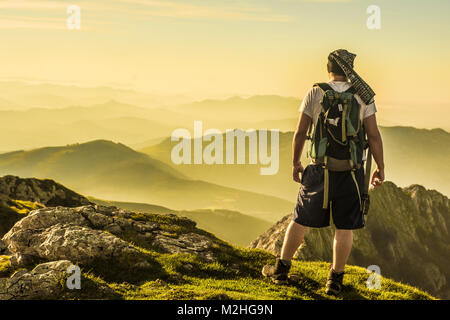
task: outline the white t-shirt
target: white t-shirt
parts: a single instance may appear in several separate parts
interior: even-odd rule
[[[314,125],[317,121],[319,116],[322,108],[321,103],[320,103],[322,99],[324,94],[321,88],[317,87],[312,87],[309,91],[304,98],[300,107],[299,111],[311,117]],[[377,112],[375,102],[370,103],[372,104],[367,105],[362,101],[359,95],[355,94],[355,98],[361,106],[361,111],[360,113],[361,121]],[[351,87],[351,83],[343,81],[329,81],[328,83],[332,88],[334,90],[341,93],[347,90]],[[366,160],[366,151],[363,155],[363,160]]]
[[[322,99],[324,94],[321,88],[317,87],[312,87],[309,91],[304,98],[300,107],[299,111],[304,113],[312,118],[313,125],[317,122],[322,107],[320,103]],[[376,113],[377,111],[376,107],[375,102],[370,103],[372,104],[367,105],[362,101],[359,95],[355,94],[355,98],[361,106],[361,120],[362,120]],[[343,81],[329,81],[328,83],[332,88],[334,90],[341,93],[347,90],[351,87],[351,83]]]

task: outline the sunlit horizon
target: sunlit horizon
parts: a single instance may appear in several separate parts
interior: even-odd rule
[[[0,0],[0,32],[2,39],[1,80],[17,79],[84,86],[112,86],[146,92],[170,94],[186,94],[198,98],[259,95],[277,95],[301,98],[314,82],[327,80],[326,57],[331,50],[344,47],[357,54],[356,69],[373,87],[377,94],[377,101],[385,103],[417,103],[444,104],[450,102],[449,81],[445,76],[450,69],[450,48],[447,40],[450,34],[449,22],[446,17],[450,4],[444,1],[423,2],[415,1],[378,1],[381,11],[382,26],[380,30],[368,30],[366,26],[368,1],[295,0],[261,1],[213,1],[183,0],[153,1],[147,0],[47,1]],[[68,30],[65,26],[68,15],[66,9],[69,4],[77,4],[81,9],[81,30]]]

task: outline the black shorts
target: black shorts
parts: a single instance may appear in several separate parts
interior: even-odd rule
[[[363,212],[361,210],[360,201],[357,188],[350,171],[340,172],[329,171],[329,194],[328,198],[330,202],[327,209],[323,209],[324,189],[324,170],[322,165],[311,165],[306,167],[302,175],[300,188],[295,209],[292,217],[295,222],[308,227],[320,228],[330,226],[330,209],[333,222],[337,229],[343,229],[350,230],[363,228],[365,225]],[[362,166],[359,170],[355,171],[355,176],[360,190],[362,191],[364,178],[364,170]]]

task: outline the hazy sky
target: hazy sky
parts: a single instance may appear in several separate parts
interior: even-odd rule
[[[301,97],[314,82],[326,80],[326,57],[332,49],[345,48],[358,54],[356,61],[357,70],[375,89],[378,100],[387,103],[447,104],[450,100],[450,19],[450,0],[370,0],[242,0],[58,0],[0,0],[0,79],[38,80],[89,85],[115,85],[153,92],[180,93],[209,96],[217,94],[276,94]],[[80,5],[81,11],[81,30],[68,30],[66,26],[68,4]],[[381,8],[381,30],[367,30],[367,7],[374,4]]]

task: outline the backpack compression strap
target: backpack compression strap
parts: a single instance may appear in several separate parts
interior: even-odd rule
[[[313,85],[315,86],[313,87],[320,87],[324,92],[330,90],[334,91],[334,89],[327,83],[317,83]],[[356,94],[356,90],[352,85],[350,88],[345,91],[347,93]]]
[[[327,83],[318,83],[314,84],[314,87],[318,87],[324,91],[324,92],[330,90],[334,91],[331,86]]]

